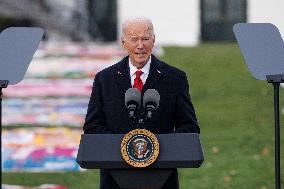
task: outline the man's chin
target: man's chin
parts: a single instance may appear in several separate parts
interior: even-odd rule
[[[135,60],[136,62],[140,64],[141,62],[141,64],[145,63],[146,65],[147,60],[148,62],[149,57],[144,56],[142,57],[137,57]]]
[[[134,64],[138,66],[140,68],[142,68],[147,62],[149,58],[150,57],[145,56],[143,57],[133,57],[133,59],[132,59]]]

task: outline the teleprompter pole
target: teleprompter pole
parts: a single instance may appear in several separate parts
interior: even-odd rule
[[[2,131],[2,89],[0,86],[0,125]],[[2,134],[2,132],[0,133]],[[2,136],[3,135],[1,135],[1,136]]]
[[[267,78],[268,82],[273,84],[274,90],[274,110],[275,128],[275,178],[276,176],[275,183],[276,189],[281,189],[281,184],[280,165],[280,122],[279,103],[279,91],[280,83],[284,82],[284,75],[282,74],[280,75],[268,75]]]
[[[275,122],[275,165],[276,183],[276,189],[280,189],[281,188],[280,171],[280,124],[279,107],[279,89],[280,83],[276,82],[278,83],[273,83],[274,89],[274,104]]]
[[[0,148],[2,154],[2,89],[7,87],[9,82],[8,80],[0,80],[0,140],[1,138],[0,144]],[[1,164],[0,165],[1,171],[1,175],[0,177],[2,181],[2,155],[1,153],[0,160]]]
[[[7,88],[9,81],[7,80],[0,80],[0,126],[2,131],[2,90],[3,88]]]

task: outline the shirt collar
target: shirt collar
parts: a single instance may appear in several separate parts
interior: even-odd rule
[[[151,55],[149,59],[142,69],[139,69],[145,74],[149,74],[150,67],[151,61]],[[129,59],[129,64],[130,72],[130,76],[133,76],[138,69],[134,66],[133,65],[131,62],[130,57]]]

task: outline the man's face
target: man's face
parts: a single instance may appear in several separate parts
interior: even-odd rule
[[[122,44],[125,50],[127,50],[130,59],[132,63],[135,67],[139,69],[143,68],[149,59],[151,55],[155,40],[155,38],[149,25],[147,22],[135,22],[128,24],[128,25],[125,30],[124,35],[121,39]]]

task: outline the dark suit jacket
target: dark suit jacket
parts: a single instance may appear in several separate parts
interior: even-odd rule
[[[156,89],[160,95],[160,102],[158,108],[145,128],[156,134],[165,133],[177,132],[192,133],[199,133],[200,131],[193,106],[190,99],[188,81],[184,72],[161,61],[152,55],[152,60],[148,77],[141,93],[142,96],[147,89]],[[85,123],[83,127],[84,133],[108,133],[123,134],[135,129],[128,118],[128,112],[125,106],[125,93],[127,89],[131,88],[131,84],[129,71],[128,60],[128,56],[117,63],[103,70],[96,75],[93,85],[93,88],[88,107]],[[101,174],[101,189],[115,189],[119,188],[111,177],[104,171]],[[174,189],[178,187],[177,171],[175,171],[168,180],[163,189]],[[143,111],[143,106],[140,110]]]

